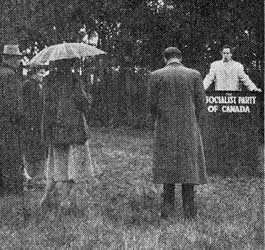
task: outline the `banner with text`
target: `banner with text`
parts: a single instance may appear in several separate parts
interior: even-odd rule
[[[207,93],[206,99],[208,112],[213,113],[219,112],[224,113],[250,113],[256,111],[257,96],[253,93],[231,92],[215,92],[211,93]]]

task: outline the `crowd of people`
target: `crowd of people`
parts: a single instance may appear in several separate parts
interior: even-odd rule
[[[46,72],[40,67],[34,67],[30,72],[26,80],[22,82],[18,72],[22,56],[17,45],[5,45],[3,55],[3,62],[0,70],[1,128],[1,168],[0,177],[1,191],[4,192],[8,190],[18,193],[23,193],[23,172],[26,171],[28,176],[35,178],[43,178],[43,173],[45,169],[46,183],[45,193],[41,201],[41,206],[45,206],[49,205],[50,197],[56,188],[56,183],[61,182],[65,185],[66,196],[62,199],[62,204],[68,204],[69,197],[74,191],[73,184],[79,182],[84,181],[88,178],[93,176],[92,164],[89,150],[88,137],[89,133],[84,113],[89,109],[92,101],[91,96],[85,92],[83,83],[78,73],[73,73],[72,69],[75,63],[75,59],[68,60],[60,60],[55,62],[56,70],[52,70],[46,78],[43,84],[43,78]]]
[[[57,183],[61,183],[64,187],[64,195],[60,201],[60,207],[70,206],[74,199],[76,192],[76,184],[94,179],[93,169],[89,146],[89,130],[86,120],[85,113],[89,111],[92,103],[92,97],[85,90],[80,74],[72,70],[77,59],[55,60],[55,69],[50,71],[43,81],[46,72],[40,67],[33,68],[29,73],[26,80],[22,82],[17,73],[23,55],[19,50],[18,45],[5,45],[3,53],[3,60],[0,69],[0,148],[1,152],[0,171],[0,191],[4,192],[9,189],[18,193],[23,193],[23,171],[27,171],[29,177],[42,179],[45,173],[45,191],[39,205],[43,208],[50,206],[52,197],[57,187]],[[181,51],[175,47],[169,47],[164,51],[165,67],[152,72],[150,79],[151,94],[150,95],[151,113],[155,122],[154,164],[153,168],[154,182],[164,185],[163,202],[161,216],[165,218],[174,213],[175,187],[176,182],[182,184],[183,209],[185,218],[192,219],[196,217],[195,194],[195,185],[208,183],[203,146],[199,126],[200,114],[206,109],[206,98],[205,91],[214,80],[216,90],[241,90],[241,82],[247,86],[249,90],[260,91],[244,72],[241,64],[232,60],[232,54],[231,47],[225,45],[222,50],[222,60],[213,63],[209,73],[203,81],[201,74],[197,71],[186,67],[181,63],[182,57]]]

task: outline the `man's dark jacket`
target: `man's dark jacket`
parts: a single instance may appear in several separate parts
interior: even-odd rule
[[[42,83],[33,78],[28,78],[23,84],[22,90],[23,102],[24,126],[24,134],[23,147],[23,151],[28,162],[37,162],[43,159],[45,154],[41,139],[42,116],[43,110],[43,98],[42,87]]]
[[[92,100],[89,94],[85,92],[83,83],[80,77],[75,74],[67,72],[59,72],[49,75],[46,86],[44,86],[44,95],[43,128],[43,140],[46,145],[53,144],[83,144],[89,137],[89,133],[84,113],[85,114],[90,107]]]
[[[21,185],[21,140],[22,136],[21,132],[22,116],[22,97],[21,93],[22,87],[21,81],[18,77],[16,71],[11,67],[7,65],[1,65],[0,68],[0,152],[0,168],[1,184],[5,186],[10,186],[17,185],[19,181]]]

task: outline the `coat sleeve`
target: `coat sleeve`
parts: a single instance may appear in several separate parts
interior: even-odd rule
[[[10,115],[11,114],[12,114],[14,121],[19,124],[23,121],[23,113],[22,94],[22,84],[16,76],[15,74],[9,74],[7,77],[7,83],[4,87],[6,88],[4,92],[6,95],[5,97],[6,107]]]
[[[73,90],[72,97],[75,104],[78,110],[79,110],[82,112],[86,112],[90,107],[92,103],[92,98],[90,94],[85,91],[84,85],[82,79],[79,77],[74,77],[73,80]]]
[[[203,82],[204,89],[207,90],[210,86],[215,80],[216,76],[216,70],[214,66],[214,64],[211,64],[209,72],[204,79]]]
[[[252,82],[248,75],[245,73],[244,68],[242,64],[239,64],[238,67],[238,75],[240,80],[250,91],[257,90],[257,89],[256,85]]]
[[[32,108],[31,104],[32,105],[31,101],[33,97],[34,97],[32,93],[32,89],[30,85],[30,83],[29,81],[25,81],[22,88],[22,92],[23,108],[23,112],[27,117],[30,113],[30,108]]]
[[[194,92],[195,104],[195,110],[197,121],[199,121],[201,117],[202,113],[206,111],[206,96],[205,91],[203,85],[202,77],[200,73],[196,71],[195,76]]]
[[[54,78],[53,78],[49,76],[47,80],[45,82],[43,88],[43,104],[42,125],[42,140],[45,141],[49,139],[52,135],[52,126],[56,124],[57,118],[58,97],[58,92],[56,87],[55,84]]]
[[[159,93],[160,89],[159,84],[159,78],[157,74],[153,73],[152,73],[150,78],[149,81],[148,85],[150,89],[149,96],[149,100],[150,110],[152,121],[155,121],[156,119],[159,115],[158,105],[159,99]]]

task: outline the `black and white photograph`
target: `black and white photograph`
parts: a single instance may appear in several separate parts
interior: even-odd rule
[[[264,243],[264,1],[257,0],[34,0],[0,0],[0,250],[264,250]]]

